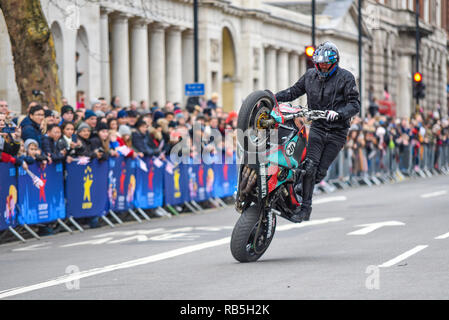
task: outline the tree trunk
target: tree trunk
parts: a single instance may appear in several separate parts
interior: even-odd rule
[[[48,24],[42,10],[40,0],[0,0],[0,7],[4,16],[9,34],[14,62],[15,75],[21,101],[22,105],[22,112],[26,112],[29,103],[33,101],[48,105],[49,109],[55,109],[60,110],[62,103],[62,95],[59,84],[58,73],[54,43]],[[43,92],[43,95],[37,96],[33,95],[32,90],[38,90]]]

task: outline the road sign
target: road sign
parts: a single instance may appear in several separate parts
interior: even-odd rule
[[[190,84],[185,84],[185,95],[188,96],[200,96],[205,94],[205,88],[204,83],[194,83]]]

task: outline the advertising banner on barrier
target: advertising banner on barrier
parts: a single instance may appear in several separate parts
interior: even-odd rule
[[[16,168],[12,164],[0,163],[0,175],[1,179],[0,188],[0,230],[6,229],[10,226],[15,227],[17,224],[17,214],[16,205],[18,200],[17,183],[17,179]]]
[[[156,158],[144,158],[144,162],[146,166],[140,165],[136,165],[136,190],[134,202],[134,206],[138,208],[147,209],[155,208],[163,206],[164,185],[163,184],[165,167],[163,162]]]
[[[214,174],[213,165],[208,165],[201,163],[203,164],[195,164],[185,165],[187,169],[189,178],[189,183],[190,199],[199,202],[204,201],[208,199],[213,196]]]
[[[188,183],[189,183],[188,169],[189,165],[180,163],[175,165],[168,161],[167,161],[165,166],[164,175],[164,187],[165,203],[171,205],[178,205],[190,200]]]
[[[107,191],[108,185],[108,162],[106,161],[98,162],[96,159],[84,165],[74,163],[67,164],[66,196],[67,202],[67,215],[75,218],[79,218],[95,216],[100,216],[104,214],[108,203]]]
[[[236,190],[237,184],[237,172],[238,166],[235,161],[231,163],[231,161],[227,161],[222,164],[214,164],[215,181],[214,184],[214,196],[220,198],[232,196]]]
[[[134,207],[134,199],[136,187],[136,160],[135,160],[121,156],[116,158],[109,158],[108,185],[108,191],[109,209],[116,211],[124,211]]]
[[[54,163],[42,169],[40,164],[35,164],[29,165],[29,173],[21,168],[18,169],[19,174],[18,178],[19,200],[18,202],[20,210],[19,215],[19,224],[30,224],[45,223],[57,220],[57,218],[66,218],[66,211],[64,197],[63,168],[62,163]]]

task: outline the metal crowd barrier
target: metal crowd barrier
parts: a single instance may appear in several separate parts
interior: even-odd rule
[[[406,177],[429,177],[440,174],[449,174],[449,144],[438,145],[431,143],[415,146],[410,144],[406,146],[395,146],[394,148],[378,149],[374,149],[368,153],[366,148],[352,149],[345,147],[331,165],[329,169],[326,177],[321,184],[317,185],[318,190],[327,192],[332,191],[336,188],[342,189],[353,186],[365,185],[369,186],[392,182],[401,181]]]

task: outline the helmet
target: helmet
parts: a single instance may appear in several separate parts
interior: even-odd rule
[[[339,51],[336,45],[329,41],[326,41],[318,46],[313,56],[313,61],[315,66],[318,71],[320,78],[324,79],[328,77],[333,74],[337,67],[340,59]],[[320,63],[324,63],[332,65],[327,72],[323,72],[319,66]]]

